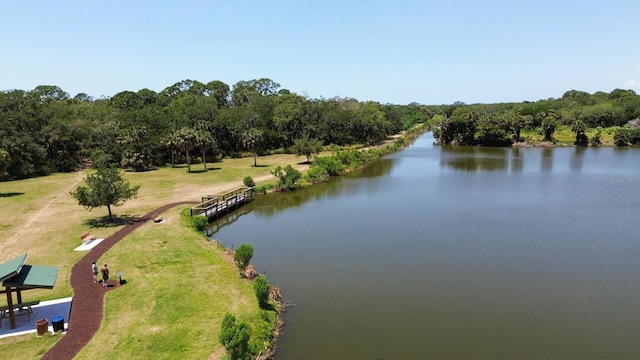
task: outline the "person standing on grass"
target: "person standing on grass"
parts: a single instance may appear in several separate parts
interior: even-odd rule
[[[98,269],[95,261],[91,263],[93,264],[91,265],[94,278],[94,283],[98,283],[98,279],[97,277],[98,273]]]
[[[101,269],[101,273],[103,281],[103,287],[108,287],[107,282],[109,278],[109,270],[107,266],[107,263],[105,263]]]

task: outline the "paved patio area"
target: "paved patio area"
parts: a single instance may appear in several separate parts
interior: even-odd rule
[[[72,297],[40,302],[40,304],[33,306],[33,314],[30,315],[30,319],[25,315],[16,316],[16,328],[11,330],[8,318],[2,319],[2,325],[0,328],[0,338],[28,334],[37,332],[35,322],[40,319],[49,319],[49,332],[53,332],[51,320],[56,317],[62,317],[64,320],[64,333],[68,327],[68,324],[72,300]]]

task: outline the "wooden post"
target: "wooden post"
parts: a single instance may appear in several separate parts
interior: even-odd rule
[[[8,308],[10,321],[10,327],[11,329],[15,329],[15,317],[13,309],[13,300],[10,287],[6,287],[7,301]]]

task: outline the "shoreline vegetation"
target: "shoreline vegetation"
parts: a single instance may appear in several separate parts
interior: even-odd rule
[[[69,282],[71,267],[87,253],[73,251],[81,234],[90,232],[98,238],[107,238],[127,224],[169,202],[201,199],[203,195],[221,193],[248,183],[258,193],[295,190],[359,168],[387,154],[404,148],[423,132],[431,129],[440,144],[479,146],[640,146],[640,96],[630,90],[590,93],[568,90],[561,98],[500,104],[400,105],[363,102],[351,98],[311,99],[290,92],[268,78],[237,82],[232,88],[222,82],[181,81],[157,93],[148,89],[124,91],[109,98],[95,99],[83,93],[72,97],[57,86],[41,85],[30,91],[0,90],[0,236],[3,240],[0,260],[5,261],[17,254],[28,252],[30,263],[59,267],[58,280],[53,290],[30,290],[24,300],[46,300],[73,295]],[[239,276],[233,264],[223,259],[227,251],[202,241],[203,235],[192,231],[192,222],[177,209],[162,214],[164,222],[145,224],[112,248],[97,262],[108,262],[114,271],[124,270],[127,285],[105,297],[105,317],[100,331],[76,358],[95,358],[102,354],[125,358],[148,352],[152,348],[164,357],[221,358],[225,355],[224,339],[246,338],[245,326],[258,333],[247,344],[255,356],[274,346],[273,331],[277,320],[263,307],[252,284]],[[121,175],[133,186],[141,185],[136,197],[117,205],[114,220],[104,215],[104,207],[85,212],[70,194],[84,183],[87,175],[108,166],[127,170]],[[5,356],[16,359],[31,359],[41,355],[56,342],[55,338],[23,336],[0,340]]]
[[[87,253],[70,251],[77,245],[76,237],[88,229],[98,237],[105,238],[119,230],[124,223],[135,220],[137,214],[144,213],[173,200],[185,200],[207,193],[218,193],[238,186],[248,174],[257,180],[257,186],[266,186],[270,192],[277,190],[275,177],[271,172],[278,165],[293,163],[295,169],[306,173],[302,186],[310,186],[315,181],[308,177],[309,164],[301,163],[299,157],[288,154],[277,154],[258,157],[264,166],[251,166],[252,158],[227,159],[213,164],[217,170],[185,176],[183,164],[176,168],[163,168],[148,172],[124,172],[125,178],[133,184],[142,184],[138,198],[131,200],[115,210],[116,222],[110,223],[100,215],[105,209],[96,209],[91,212],[83,210],[68,193],[81,183],[88,170],[0,183],[4,193],[12,195],[3,198],[4,205],[0,211],[0,233],[4,239],[2,256],[27,251],[31,262],[44,265],[59,266],[60,270],[56,286],[53,291],[35,290],[25,293],[25,300],[33,298],[41,300],[72,296],[69,281],[70,267]],[[94,338],[78,355],[78,359],[93,358],[102,353],[125,357],[156,341],[148,332],[173,332],[166,328],[175,327],[175,317],[171,316],[167,322],[149,319],[149,300],[156,307],[183,301],[190,304],[189,291],[208,293],[214,299],[225,293],[227,305],[220,307],[228,309],[239,315],[238,319],[254,324],[263,322],[264,312],[257,304],[249,282],[239,277],[228,257],[232,254],[224,249],[215,250],[215,256],[223,260],[226,275],[208,274],[217,282],[226,278],[211,293],[205,285],[184,282],[184,276],[211,266],[201,264],[211,261],[210,251],[202,252],[203,234],[191,228],[190,220],[180,220],[182,210],[177,208],[162,215],[163,222],[145,224],[113,247],[98,261],[108,261],[115,270],[122,268],[128,283],[117,291],[110,292],[105,299],[105,317],[101,328]],[[375,146],[321,152],[316,159],[323,157],[339,157],[348,164],[340,167],[340,173],[350,171],[384,155],[403,148],[428,128],[423,125],[419,125],[410,130],[390,137]],[[56,342],[57,336],[37,338],[34,334],[0,339],[4,354],[15,359],[29,359],[39,357]],[[184,316],[195,323],[181,330],[188,333],[197,330],[207,332],[206,340],[193,339],[195,347],[202,346],[202,341],[216,343],[223,309],[212,312],[218,319],[204,325],[195,318],[211,316],[205,312],[199,316]],[[273,354],[282,321],[280,314],[269,329],[270,346],[261,351],[262,358],[267,358]],[[205,357],[224,358],[224,351],[217,345]],[[189,266],[176,266],[175,261],[184,257],[184,251],[191,254],[188,261],[182,260]],[[186,286],[186,290],[176,292],[167,290],[174,285]],[[171,350],[179,357],[189,353],[180,348]],[[141,344],[133,346],[125,337],[138,338]],[[206,300],[198,299],[198,306],[209,308]],[[278,303],[278,308],[286,307],[286,303]],[[188,314],[195,309],[183,309]],[[279,289],[274,288],[275,294],[279,295]],[[112,348],[108,344],[121,344]],[[195,353],[189,356],[202,357]]]
[[[310,156],[321,146],[343,148],[362,146],[371,146],[418,123],[429,124],[441,144],[501,146],[524,143],[528,146],[549,142],[557,144],[583,146],[640,145],[640,96],[632,90],[616,89],[608,93],[602,92],[589,93],[576,90],[566,91],[561,97],[516,103],[468,104],[461,102],[438,105],[409,104],[405,105],[385,104],[348,98],[313,99],[290,92],[271,79],[263,78],[238,82],[232,86],[216,80],[205,83],[187,79],[171,85],[159,92],[143,89],[136,92],[125,90],[109,98],[96,99],[81,92],[73,97],[57,86],[41,85],[29,91],[15,89],[0,91],[0,181],[30,178],[91,167],[114,166],[137,172],[149,171],[167,165],[185,164],[189,173],[192,165],[203,164],[203,172],[222,159],[252,156],[256,167],[258,155],[279,154],[298,151]]]
[[[390,137],[372,147],[364,147],[360,149],[338,151],[321,157],[332,160],[341,159],[349,159],[343,163],[336,165],[341,169],[328,176],[324,167],[322,173],[326,175],[316,179],[310,173],[305,174],[305,181],[301,184],[295,183],[296,187],[313,186],[313,184],[322,181],[329,181],[331,176],[336,176],[353,171],[363,167],[368,163],[389,154],[400,150],[409,145],[421,134],[429,130],[425,124],[419,124],[408,130]],[[269,345],[258,353],[254,359],[258,360],[272,359],[277,351],[277,342],[284,323],[283,316],[289,306],[294,305],[287,301],[283,301],[280,288],[276,286],[269,286],[269,307],[277,315],[271,324],[271,338],[261,340]],[[210,239],[211,243],[222,249],[223,256],[227,262],[233,266],[235,250],[224,246],[221,241]],[[283,188],[281,183],[275,185],[268,183],[257,186],[262,194],[294,190],[294,188]],[[252,281],[264,275],[257,272],[251,263],[242,273],[242,277],[248,281]],[[201,234],[203,229],[199,229],[196,221],[192,221],[192,229]],[[320,157],[315,157],[313,162],[318,161]],[[315,168],[312,163],[310,171]],[[355,155],[356,153],[365,155],[361,156]],[[320,160],[321,164],[326,164],[324,161]]]

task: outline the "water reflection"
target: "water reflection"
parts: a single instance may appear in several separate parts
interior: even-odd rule
[[[515,147],[511,149],[511,157],[510,162],[511,166],[510,169],[515,172],[515,171],[519,172],[523,170],[523,164],[524,162],[522,156],[523,156],[520,148],[519,147]]]
[[[508,148],[504,149],[415,146],[387,157],[394,161],[371,164],[382,169],[363,169],[373,177],[352,178],[347,176],[294,193],[284,193],[256,198],[249,213],[215,235],[227,244],[252,243],[255,248],[254,265],[283,289],[284,297],[297,305],[285,314],[286,331],[279,341],[276,359],[521,359],[640,359],[640,315],[637,304],[640,244],[637,235],[637,200],[640,195],[640,149]],[[427,135],[415,144],[422,144],[429,139]]]
[[[220,229],[237,221],[239,217],[254,212],[256,216],[267,217],[271,217],[284,210],[301,206],[311,201],[321,200],[326,201],[330,199],[344,196],[357,191],[363,191],[374,193],[380,189],[373,183],[368,186],[361,183],[356,187],[352,186],[346,186],[342,183],[343,179],[354,178],[373,178],[380,177],[389,173],[393,166],[394,161],[388,158],[384,158],[372,162],[365,167],[344,175],[343,177],[334,178],[329,181],[311,186],[295,191],[281,192],[264,195],[256,195],[254,201],[210,224],[206,231],[207,236],[211,237],[217,233]]]
[[[238,220],[242,216],[248,214],[250,211],[250,206],[253,203],[250,203],[234,211],[229,213],[213,222],[214,223],[210,223],[207,229],[205,229],[205,234],[210,237],[219,231],[223,227],[230,225]]]
[[[507,168],[508,164],[508,151],[512,150],[508,148],[480,147],[472,146],[448,146],[442,146],[440,165],[445,168],[451,168],[455,170],[466,171],[479,171],[477,170],[494,171],[503,170]]]
[[[571,169],[579,172],[583,167],[584,154],[587,149],[586,147],[576,147],[574,150],[570,159],[570,163],[569,164]]]
[[[548,172],[552,170],[553,168],[553,150],[555,150],[551,147],[542,147],[541,152],[540,169],[544,172]]]

